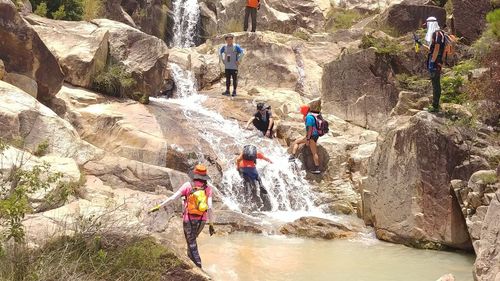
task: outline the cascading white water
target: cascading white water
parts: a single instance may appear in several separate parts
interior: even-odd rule
[[[287,152],[278,142],[263,138],[253,131],[245,130],[235,121],[226,119],[217,112],[206,109],[202,103],[208,97],[197,94],[195,77],[191,72],[183,70],[176,64],[170,64],[172,75],[178,91],[177,99],[151,99],[156,102],[173,103],[181,106],[187,118],[192,120],[191,124],[198,130],[200,137],[209,143],[217,155],[219,163],[223,164],[224,172],[220,191],[224,195],[223,200],[230,208],[238,210],[242,208],[240,202],[243,195],[243,187],[242,180],[235,167],[236,151],[240,151],[245,144],[254,144],[263,153],[272,160],[273,164],[258,160],[257,166],[264,185],[268,191],[273,211],[310,211],[315,209],[313,201],[314,196],[308,183],[304,178],[305,174],[294,164],[289,162]]]
[[[188,48],[194,46],[194,41],[196,30],[200,16],[200,8],[197,0],[174,0],[172,4],[173,5],[174,19],[174,32],[173,43],[174,47]]]

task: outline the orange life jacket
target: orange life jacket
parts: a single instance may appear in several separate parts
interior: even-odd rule
[[[247,7],[256,8],[257,8],[259,4],[259,0],[247,0]]]

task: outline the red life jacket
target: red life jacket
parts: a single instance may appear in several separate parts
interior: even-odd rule
[[[247,7],[256,8],[257,8],[259,4],[259,0],[247,0]]]

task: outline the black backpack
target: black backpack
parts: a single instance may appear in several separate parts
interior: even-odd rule
[[[256,162],[257,158],[257,148],[253,145],[245,145],[243,149],[243,159],[245,160],[252,161]]]
[[[329,131],[329,125],[328,121],[325,120],[320,113],[311,113],[315,119],[316,123],[316,128],[319,136],[322,136],[328,133]]]

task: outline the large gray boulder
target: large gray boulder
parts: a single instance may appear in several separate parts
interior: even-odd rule
[[[492,8],[492,1],[488,0],[452,0],[453,5],[454,29],[459,37],[464,37],[464,42],[471,44],[480,37],[486,26],[486,15]]]
[[[51,110],[39,102],[33,97],[18,88],[4,82],[0,80],[0,122],[1,128],[0,133],[0,137],[8,141],[15,140],[20,140],[28,150],[35,151],[40,144],[46,142],[49,144],[47,153],[51,153],[59,156],[73,158],[80,166],[99,155],[99,150],[93,146],[81,140],[76,130],[66,121],[62,119]]]
[[[166,70],[168,61],[169,50],[165,42],[158,38],[144,33],[139,30],[122,23],[104,19],[99,19],[91,21],[101,29],[109,33],[109,62],[123,66],[127,72],[131,74],[137,85],[130,90],[132,92],[139,92],[146,95],[155,95],[162,87],[167,74]]]
[[[426,112],[421,112],[412,117],[398,117],[388,122],[388,128],[386,133],[382,134],[370,163],[367,180],[363,183],[363,203],[367,206],[363,209],[365,222],[374,225],[377,237],[383,240],[409,245],[421,248],[441,248],[445,246],[462,249],[471,249],[471,241],[459,205],[454,199],[450,190],[450,181],[455,168],[465,160],[466,154],[459,145],[460,135],[448,128],[444,120]]]
[[[443,27],[446,22],[446,10],[440,7],[429,5],[414,4],[410,2],[411,3],[405,2],[394,5],[387,9],[384,13],[380,15],[380,19],[378,21],[380,26],[384,26],[392,28],[400,34],[404,34],[409,32],[413,32],[421,27],[423,23],[425,23],[427,18],[432,16],[437,18],[441,27]]]
[[[395,85],[394,74],[390,64],[385,61],[383,56],[377,54],[373,48],[371,48],[352,54],[347,54],[339,59],[331,62],[324,67],[322,81],[322,89],[323,111],[331,113],[345,120],[360,126],[374,130],[380,130],[384,125],[392,110],[396,105],[398,101],[398,91]]]
[[[62,85],[64,76],[56,59],[32,27],[25,22],[18,13],[15,5],[9,0],[0,0],[0,60],[3,60],[6,72],[21,74],[31,78],[36,81],[38,88],[38,98],[40,101],[47,102],[54,96],[55,96]]]
[[[65,75],[65,81],[73,85],[89,88],[92,84],[93,77],[105,68],[107,62],[108,52],[108,33],[105,29],[100,29],[94,24],[87,22],[80,22],[52,20],[34,15],[30,15],[26,17],[41,38],[57,58],[62,68]]]

